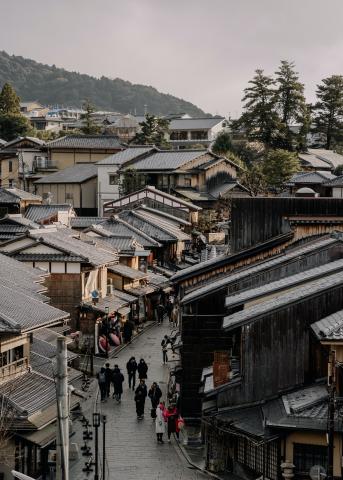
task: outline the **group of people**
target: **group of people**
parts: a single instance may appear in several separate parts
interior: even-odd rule
[[[160,295],[160,300],[156,307],[156,312],[157,322],[159,326],[163,323],[164,315],[167,314],[169,321],[169,323],[176,327],[178,318],[177,307],[174,296],[172,293],[167,296],[166,297],[164,293]]]
[[[168,441],[169,443],[173,432],[179,440],[179,432],[184,423],[178,412],[177,406],[171,403],[167,409],[164,401],[161,401],[162,396],[162,392],[157,382],[153,382],[149,390],[147,389],[146,382],[148,370],[148,365],[142,357],[137,364],[135,357],[131,357],[126,365],[129,389],[135,392],[134,399],[136,406],[137,419],[142,420],[144,416],[146,398],[149,397],[151,404],[151,416],[155,421],[155,429],[158,443],[164,443],[163,438],[164,433],[168,433]],[[124,376],[117,364],[112,370],[109,364],[107,362],[104,368],[103,366],[98,374],[98,380],[101,397],[101,402],[105,402],[111,395],[120,404],[123,391]],[[139,384],[136,389],[136,377],[138,373]]]

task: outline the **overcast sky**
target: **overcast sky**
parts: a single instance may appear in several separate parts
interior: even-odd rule
[[[236,116],[241,108],[242,92],[256,68],[264,68],[269,75],[275,71],[281,58],[295,61],[309,101],[313,100],[316,84],[323,78],[332,74],[343,74],[343,0],[337,0],[209,0],[0,0],[1,21],[0,36],[0,48],[11,54],[21,55],[38,61],[97,76],[119,77],[132,82],[152,85],[161,91],[189,100],[208,112]]]

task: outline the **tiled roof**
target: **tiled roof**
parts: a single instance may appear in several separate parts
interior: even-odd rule
[[[219,278],[209,282],[205,285],[195,289],[184,296],[181,303],[188,303],[203,295],[205,295],[234,283],[246,277],[249,277],[263,271],[293,260],[302,255],[307,255],[313,251],[333,245],[338,240],[334,238],[323,238],[315,241],[301,247],[298,247],[269,260],[268,259],[258,263],[255,265],[232,272],[227,273]],[[202,268],[204,264],[209,265],[215,265],[220,259],[229,258],[227,255],[223,255],[207,261],[187,268],[182,272],[178,272],[172,277],[172,281],[176,281],[186,272],[196,272]]]
[[[100,223],[104,221],[106,219],[103,217],[73,217],[70,222],[70,226],[73,228],[86,228],[92,225]]]
[[[41,201],[42,199],[42,197],[23,190],[21,190],[17,188],[6,188],[6,190],[10,193],[23,200],[30,201],[28,200],[35,201]]]
[[[188,118],[174,119],[170,121],[169,128],[171,130],[190,130],[205,129],[209,129],[222,122],[225,121],[225,117],[206,117],[202,118]],[[193,142],[196,143],[196,141]]]
[[[56,357],[57,351],[57,340],[58,334],[55,334],[55,340],[49,342],[39,337],[39,330],[33,336],[31,347],[31,351],[42,356],[52,359]],[[67,351],[67,358],[69,362],[79,356],[68,350]]]
[[[123,211],[119,213],[119,217],[132,225],[136,228],[157,240],[163,242],[174,242],[177,240],[183,241],[190,240],[190,236],[186,234],[180,229],[172,223],[165,220],[159,219],[156,225],[156,217],[153,217],[151,214],[133,211]]]
[[[154,153],[143,159],[137,161],[132,164],[132,168],[140,171],[167,170],[165,171],[174,170],[179,168],[186,163],[197,158],[207,154],[208,152],[205,150],[198,150],[194,151],[190,150],[171,150],[167,151],[161,151]]]
[[[315,172],[302,172],[294,174],[286,184],[288,185],[293,184],[322,184],[336,177],[331,172],[317,171]]]
[[[30,364],[33,370],[34,371],[51,379],[55,379],[57,371],[56,360],[55,358],[50,359],[41,355],[35,353],[31,351],[30,354]],[[72,381],[83,376],[82,372],[69,367],[68,368],[68,383],[72,383]]]
[[[52,325],[69,318],[69,314],[65,312],[40,301],[27,294],[22,293],[17,290],[15,291],[7,286],[3,286],[0,297],[0,331],[4,333],[7,332],[21,332],[28,331],[40,327]]]
[[[71,254],[72,256],[83,257],[84,261],[92,264],[98,266],[112,263],[118,260],[118,258],[115,254],[102,249],[93,244],[88,243],[77,238],[71,235],[73,233],[70,229],[62,228],[52,232],[49,231],[45,232],[44,229],[36,231],[35,235],[31,234],[32,238],[43,239],[41,241],[63,252]]]
[[[119,263],[108,268],[109,271],[127,278],[134,280],[147,278],[148,274]]]
[[[176,193],[192,201],[211,201],[215,200],[215,196],[214,198],[210,193],[204,192],[200,192],[194,189],[194,188],[188,187],[190,188],[176,188],[174,189]]]
[[[120,236],[111,235],[111,236],[102,238],[101,241],[104,242],[112,247],[116,249],[120,252],[132,252],[133,255],[136,249],[140,249],[137,247],[137,242],[138,243],[133,236]],[[144,247],[139,248],[141,249]]]
[[[26,233],[29,229],[29,227],[22,225],[16,225],[10,224],[10,225],[2,223],[0,223],[0,233],[12,233],[13,235],[17,234],[21,234]]]
[[[330,165],[334,168],[339,167],[337,166],[343,165],[343,155],[341,155],[331,150],[321,149],[308,149],[308,153],[315,155],[321,160],[322,160]]]
[[[67,184],[82,183],[87,181],[97,176],[97,165],[90,163],[79,163],[65,169],[52,174],[44,176],[38,180],[33,183],[37,184]]]
[[[319,340],[336,340],[343,341],[343,310],[339,311],[326,317],[312,324],[311,327],[313,331]]]
[[[146,154],[155,150],[156,152],[157,148],[153,146],[130,146],[130,147],[122,151],[105,158],[97,162],[97,165],[121,165],[136,158]]]
[[[241,305],[255,299],[269,295],[278,291],[282,291],[289,288],[293,288],[297,285],[301,285],[303,283],[317,278],[321,278],[329,274],[343,270],[343,259],[339,259],[339,260],[319,266],[294,275],[292,275],[277,281],[268,283],[259,287],[247,290],[240,293],[227,296],[225,304],[227,308],[232,308],[238,305]]]
[[[151,208],[143,204],[136,209],[137,212],[141,212],[143,214],[150,215],[156,218],[157,222],[161,219],[167,220],[170,224],[170,222],[176,225],[192,226],[192,223],[180,217],[168,213],[162,210],[160,210],[156,208]]]
[[[128,236],[133,235],[137,240],[140,244],[147,248],[158,247],[162,245],[151,237],[129,223],[118,217],[114,217],[94,227],[99,226],[115,235],[126,235]]]
[[[16,285],[20,288],[27,289],[28,291],[41,292],[46,290],[46,288],[40,284],[43,281],[45,274],[37,269],[34,269],[7,256],[3,254],[0,254],[0,278],[5,280],[6,282],[10,282],[14,285]]]
[[[50,253],[46,254],[42,253],[15,253],[10,256],[18,261],[29,262],[33,261],[34,262],[77,262],[77,263],[81,262],[85,262],[86,258],[81,256],[70,254],[70,255],[54,253]]]
[[[336,176],[338,177],[332,179],[328,181],[324,184],[325,186],[338,187],[343,187],[343,175],[339,176]]]
[[[13,292],[17,291],[25,295],[27,295],[35,299],[45,303],[50,303],[50,298],[43,294],[36,291],[38,286],[37,284],[25,285],[18,284],[8,279],[4,276],[0,275],[0,288],[7,287],[13,290]],[[1,318],[1,312],[0,315]]]
[[[116,149],[120,150],[123,148],[119,141],[118,136],[108,135],[71,135],[69,136],[65,136],[47,143],[47,147],[51,149],[65,148],[76,149]]]
[[[324,292],[329,289],[333,289],[339,286],[343,283],[343,272],[339,272],[334,275],[329,276],[309,283],[290,292],[286,292],[272,299],[263,302],[246,309],[225,317],[223,321],[223,328],[229,329],[241,326],[255,320],[268,313],[285,307],[303,300],[317,294]]]
[[[3,224],[10,224],[26,226],[30,228],[31,229],[40,228],[39,224],[32,221],[20,214],[10,214],[0,219],[0,225]]]
[[[129,293],[117,290],[113,290],[113,293],[103,298],[100,298],[96,306],[89,302],[85,302],[83,305],[88,307],[105,313],[105,307],[109,307],[109,313],[116,312],[120,308],[128,305],[137,301],[137,298]]]
[[[332,169],[331,165],[324,161],[320,159],[315,155],[307,153],[300,153],[299,156],[301,163],[306,164],[303,166],[310,166],[313,168],[328,169]]]
[[[8,190],[4,188],[0,188],[0,204],[7,204],[20,203],[20,199],[15,195],[10,192],[6,191]]]
[[[67,204],[52,204],[48,205],[30,205],[27,210],[24,217],[35,222],[39,222],[50,218],[56,215],[60,211],[68,211],[72,209],[71,205]]]
[[[27,372],[7,382],[0,384],[0,396],[7,397],[17,410],[21,412],[27,411],[29,416],[33,415],[34,413],[45,409],[56,402],[56,388],[53,380],[46,378],[35,372]]]

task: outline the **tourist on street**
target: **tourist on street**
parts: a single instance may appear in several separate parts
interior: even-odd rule
[[[143,380],[147,379],[147,375],[148,367],[144,359],[140,359],[137,369],[138,369],[138,375],[140,380],[145,379]]]
[[[133,326],[131,321],[129,320],[125,322],[123,328],[123,334],[124,340],[126,344],[130,343],[131,341],[133,330]]]
[[[141,420],[144,416],[145,398],[146,400],[147,394],[147,387],[146,387],[144,379],[141,379],[139,384],[135,392],[135,399],[136,407],[137,419]]]
[[[118,404],[119,403],[121,402],[121,396],[123,392],[123,387],[122,385],[124,381],[124,377],[119,368],[117,364],[116,366],[115,364],[112,376],[112,380],[114,388],[113,398],[116,398]]]
[[[106,397],[108,398],[110,395],[110,389],[112,377],[112,371],[109,363],[106,363],[105,366],[106,386]]]
[[[161,301],[157,306],[156,309],[158,325],[161,325],[163,323],[163,319],[165,311],[165,308]]]
[[[165,432],[165,428],[166,422],[164,416],[165,404],[164,402],[160,402],[156,409],[155,429],[157,437],[157,442],[163,444],[163,435]]]
[[[162,392],[160,388],[156,382],[153,382],[153,383],[150,389],[149,390],[148,395],[151,401],[151,405],[153,410],[157,410],[156,409],[162,396]]]
[[[178,416],[178,412],[175,406],[173,405],[169,405],[168,410],[167,408],[164,412],[164,416],[167,422],[168,439],[168,443],[170,443],[170,438],[172,433],[176,434],[177,439],[179,439],[179,435]]]
[[[134,390],[135,389],[136,381],[137,361],[136,363],[135,357],[131,357],[127,363],[126,368],[127,368],[128,378],[128,382],[130,390],[131,388],[131,383],[132,385],[132,390]]]
[[[161,342],[162,354],[163,360],[163,364],[166,364],[168,361],[167,351],[168,349],[168,345],[170,342],[170,338],[166,335],[165,335]]]
[[[171,315],[171,321],[173,328],[176,328],[178,325],[178,317],[179,315],[178,306],[175,302],[173,308]]]
[[[101,402],[104,402],[106,399],[106,372],[104,367],[101,367],[101,369],[99,373],[97,374],[98,382],[99,387],[101,396]]]

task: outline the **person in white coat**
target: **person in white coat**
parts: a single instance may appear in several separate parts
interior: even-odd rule
[[[165,425],[166,425],[164,416],[165,404],[164,402],[160,402],[156,409],[155,429],[157,437],[157,442],[163,444],[163,435],[165,432]]]

